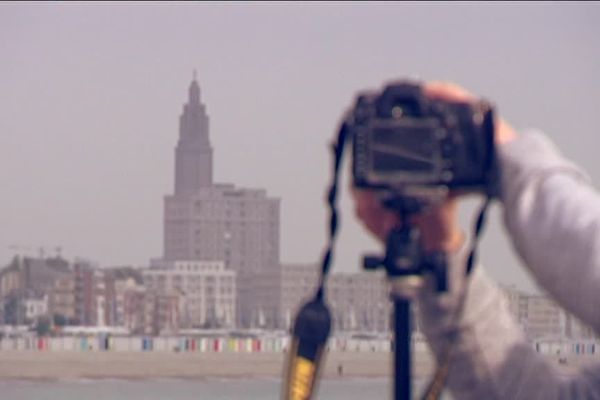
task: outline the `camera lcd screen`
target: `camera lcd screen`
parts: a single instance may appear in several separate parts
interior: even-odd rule
[[[373,172],[380,174],[390,174],[408,172],[430,174],[439,168],[437,161],[439,157],[439,152],[430,126],[404,126],[400,129],[396,126],[374,127],[371,139],[371,168]]]

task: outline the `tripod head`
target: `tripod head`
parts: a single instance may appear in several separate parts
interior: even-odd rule
[[[401,196],[393,196],[382,201],[385,207],[397,213],[400,218],[400,224],[389,232],[386,242],[386,251],[384,257],[369,255],[363,258],[363,267],[367,270],[384,268],[392,286],[392,296],[409,299],[414,298],[414,293],[423,283],[424,275],[433,274],[439,292],[447,291],[447,283],[445,254],[441,252],[426,252],[421,248],[419,228],[412,222],[411,217],[418,214],[431,205],[429,201],[419,197]]]

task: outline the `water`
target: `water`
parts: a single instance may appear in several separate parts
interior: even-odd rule
[[[193,380],[147,380],[133,381],[132,380],[82,380],[47,382],[25,381],[0,381],[0,400],[62,400],[67,399],[80,400],[204,400],[279,400],[280,379],[221,379]],[[321,382],[318,399],[326,400],[346,400],[391,399],[391,387],[389,378],[361,378],[353,379],[325,380]]]

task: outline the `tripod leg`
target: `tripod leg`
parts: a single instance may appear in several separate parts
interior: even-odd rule
[[[411,400],[411,328],[410,301],[402,299],[394,299],[394,337],[395,343],[394,347],[395,355],[394,366],[395,370],[394,395],[394,400]]]

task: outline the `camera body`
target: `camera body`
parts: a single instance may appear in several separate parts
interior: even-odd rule
[[[425,197],[439,189],[496,194],[498,183],[498,172],[495,155],[493,110],[490,104],[484,101],[472,103],[459,103],[425,97],[420,85],[406,80],[386,86],[380,93],[363,93],[358,95],[355,105],[345,122],[353,142],[353,179],[355,187],[390,191],[399,196]]]

